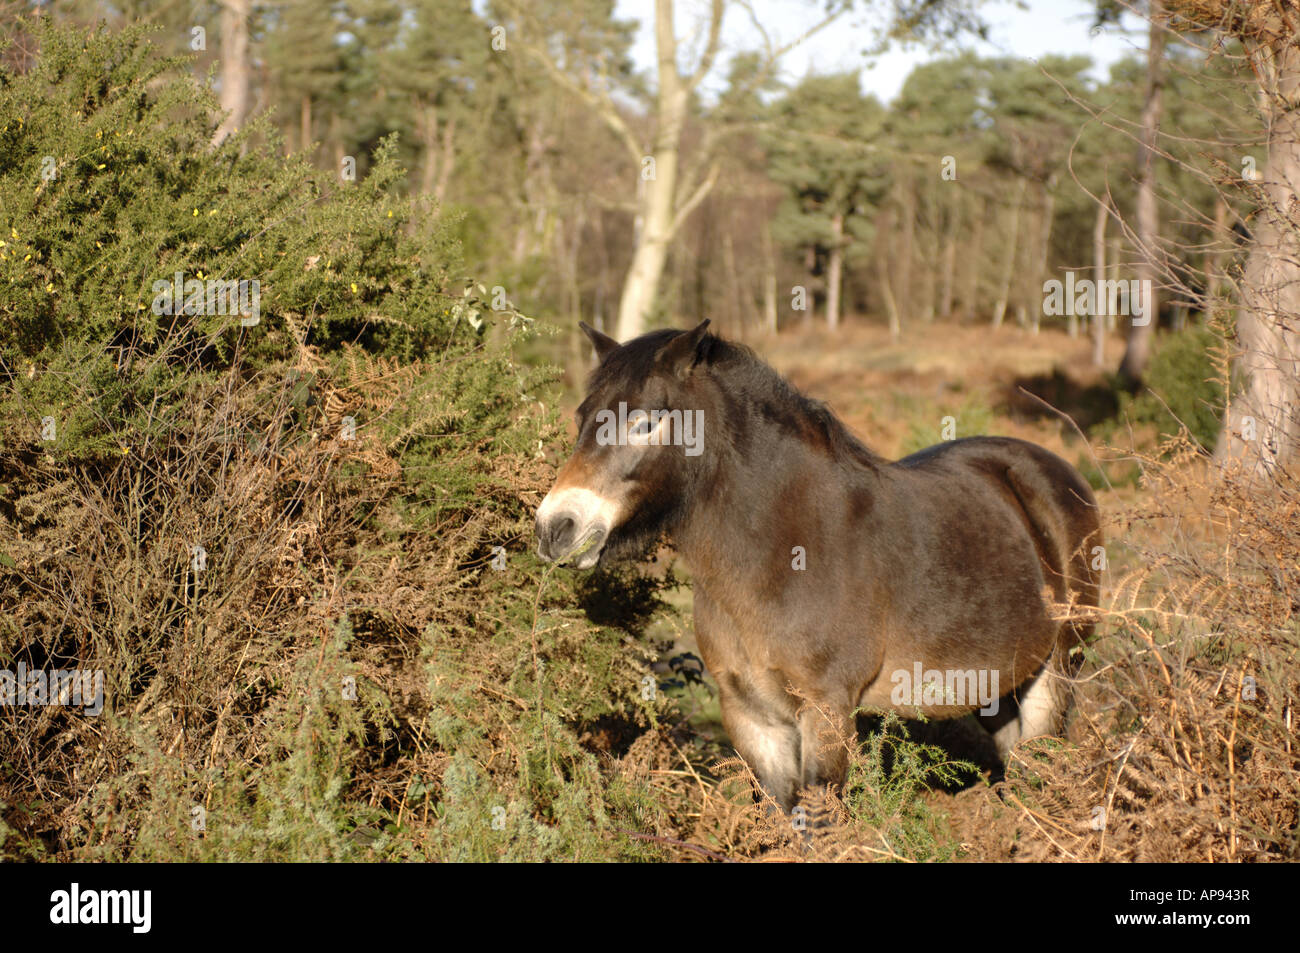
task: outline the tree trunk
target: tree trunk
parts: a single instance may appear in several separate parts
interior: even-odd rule
[[[912,316],[912,276],[915,247],[915,228],[916,208],[915,193],[911,175],[906,175],[901,183],[903,192],[901,210],[902,217],[901,228],[901,248],[898,266],[898,283],[896,299],[900,312]]]
[[[997,299],[995,303],[992,324],[995,329],[1000,327],[1006,314],[1017,255],[1019,240],[1019,228],[1026,183],[1025,178],[1019,176],[1012,212],[1011,224],[1008,235],[1008,247]]]
[[[1109,203],[1107,198],[1098,204],[1093,231],[1094,274],[1098,289],[1102,287],[1106,277],[1106,230],[1109,214]],[[1104,353],[1106,333],[1106,319],[1101,307],[1094,307],[1093,323],[1093,364],[1098,367],[1106,366]]]
[[[688,90],[678,71],[672,0],[656,0],[656,38],[658,61],[657,125],[653,158],[653,177],[647,177],[644,168],[638,170],[644,181],[639,202],[642,230],[624,286],[620,303],[618,328],[620,339],[627,340],[644,332],[651,313],[674,227],[680,143],[688,101]]]
[[[300,101],[300,149],[304,154],[310,150],[312,141],[312,102],[310,94],[303,94]]]
[[[1138,159],[1138,187],[1136,201],[1136,235],[1138,246],[1138,278],[1149,291],[1145,323],[1139,326],[1130,319],[1126,348],[1119,372],[1121,380],[1134,389],[1140,384],[1149,361],[1152,336],[1157,318],[1158,254],[1159,222],[1155,188],[1156,170],[1155,166],[1157,139],[1161,117],[1164,81],[1163,63],[1165,42],[1163,5],[1161,0],[1151,0],[1149,38],[1147,54],[1147,76]]]
[[[745,329],[745,316],[743,302],[743,295],[739,276],[731,231],[727,229],[724,234],[723,245],[724,268],[726,273],[731,312],[730,314],[731,326],[737,329],[742,336]]]
[[[338,111],[333,109],[330,116],[330,138],[334,148],[334,158],[333,169],[337,175],[342,168],[345,147],[342,136]]]
[[[1205,282],[1205,317],[1208,318],[1218,312],[1220,303],[1226,293],[1224,267],[1225,256],[1232,243],[1233,236],[1227,226],[1228,214],[1228,205],[1221,195],[1216,198],[1214,221],[1214,230],[1211,243],[1211,251],[1206,255]]]
[[[921,250],[920,258],[925,264],[920,290],[919,311],[921,322],[928,325],[933,322],[937,305],[938,278],[937,269],[940,264],[940,236],[937,220],[920,217],[920,203],[918,203],[918,224],[921,228],[922,239],[918,244]]]
[[[576,318],[582,314],[581,301],[581,274],[579,264],[579,258],[587,217],[587,208],[585,202],[580,201],[576,210],[575,217],[570,229],[571,237],[569,241],[565,241],[565,231],[562,227],[555,230],[555,241],[556,249],[563,265],[568,314]]]
[[[1120,236],[1112,236],[1108,241],[1109,251],[1107,262],[1111,280],[1121,280],[1121,258],[1122,244]],[[1117,315],[1108,309],[1106,317],[1106,327],[1109,334],[1117,331],[1118,327]]]
[[[987,201],[982,201],[977,209],[974,234],[967,278],[966,299],[964,303],[964,320],[967,324],[976,320],[978,312],[979,282],[983,267],[983,256],[984,236],[988,205]]]
[[[1276,41],[1271,50],[1256,50],[1256,75],[1264,78],[1269,109],[1268,160],[1262,183],[1263,199],[1253,227],[1253,243],[1242,278],[1242,307],[1236,324],[1241,354],[1238,367],[1246,377],[1245,389],[1229,409],[1219,454],[1242,461],[1261,477],[1294,460],[1300,432],[1296,418],[1300,372],[1300,250],[1297,240],[1298,224],[1293,207],[1300,190],[1300,114],[1293,105],[1300,99],[1300,52],[1289,35]]]
[[[249,19],[251,11],[251,0],[221,0],[221,84],[220,103],[224,116],[213,137],[213,145],[218,145],[244,123],[248,113],[250,78],[249,42]]]
[[[817,257],[817,250],[815,245],[809,244],[805,249],[805,256],[806,290],[802,322],[804,329],[807,330],[811,328],[813,323],[813,313],[815,309],[816,285],[814,273],[816,269]]]
[[[443,204],[454,164],[455,117],[440,123],[438,107],[431,103],[417,103],[413,104],[422,152],[421,179],[421,194],[439,205]],[[536,172],[544,154],[544,147],[537,144],[538,134],[530,138],[529,151],[526,157],[527,173]]]
[[[1039,330],[1043,309],[1040,303],[1035,300],[1040,296],[1047,272],[1050,258],[1050,249],[1054,220],[1054,206],[1055,196],[1048,185],[1043,185],[1043,207],[1038,259],[1032,272],[1034,277],[1029,290],[1029,300],[1036,302],[1033,311],[1034,316],[1032,324],[1036,334]],[[1072,316],[1070,322],[1070,336],[1075,337],[1077,333],[1076,318]]]
[[[837,213],[831,217],[831,241],[827,277],[827,324],[832,331],[837,330],[840,322],[840,312],[843,254],[844,224],[844,214]]]
[[[876,263],[878,283],[886,308],[891,339],[896,342],[899,338],[901,330],[900,314],[890,281],[890,270],[888,264],[887,243],[884,236],[890,232],[890,216],[886,213],[881,216],[882,220],[877,239],[876,254]]]
[[[423,157],[421,172],[421,195],[430,196],[436,184],[439,159],[437,148],[437,109],[435,105],[426,103],[422,107],[417,101],[415,104],[417,125]]]
[[[545,237],[549,232],[549,223],[555,203],[551,201],[556,190],[548,171],[547,154],[551,139],[548,118],[544,114],[530,124],[524,160],[524,170],[521,185],[523,207],[516,228],[513,257],[516,266],[541,253],[546,247]],[[429,150],[433,150],[434,134],[429,132],[426,138]],[[430,174],[426,164],[426,174]]]
[[[770,221],[764,225],[762,239],[764,278],[764,319],[769,331],[775,334],[778,329],[777,281],[775,257],[771,232]]]
[[[455,153],[454,149],[456,126],[456,119],[453,115],[443,125],[441,144],[442,155],[439,164],[439,171],[433,193],[434,201],[439,205],[443,205],[447,193],[451,174],[455,165]]]
[[[939,315],[944,321],[951,317],[953,305],[956,252],[956,240],[960,219],[961,199],[954,199],[950,204],[943,256],[943,267],[939,311]]]

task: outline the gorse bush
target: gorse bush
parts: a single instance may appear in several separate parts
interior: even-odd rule
[[[993,424],[993,413],[990,407],[975,397],[969,397],[954,411],[947,407],[930,406],[915,414],[917,418],[909,422],[908,431],[900,445],[899,456],[906,456],[951,438],[945,428],[947,416],[952,416],[952,438],[963,438],[975,436],[988,435]]]
[[[303,346],[334,350],[347,340],[405,359],[424,358],[456,344],[459,313],[446,293],[457,262],[444,224],[436,219],[411,220],[412,210],[393,189],[403,173],[393,163],[393,142],[381,145],[370,176],[356,183],[320,172],[298,157],[282,158],[270,145],[253,146],[253,126],[211,150],[213,100],[172,60],[155,55],[144,28],[86,34],[42,26],[35,30],[42,54],[31,72],[0,76],[0,192],[4,197],[4,247],[0,247],[1,355],[13,386],[3,409],[7,418],[38,412],[55,415],[68,439],[52,448],[112,449],[105,431],[157,432],[168,424],[157,412],[193,372],[228,367],[238,348],[250,368],[293,358]],[[182,281],[257,283],[258,325],[246,328],[238,314],[211,313],[207,307],[160,310],[158,282],[170,286],[179,274]],[[187,288],[182,306],[196,304]]]
[[[1176,435],[1184,426],[1206,452],[1213,452],[1220,431],[1226,396],[1222,373],[1216,366],[1214,350],[1224,346],[1222,336],[1208,328],[1195,328],[1162,337],[1149,366],[1143,390],[1135,396],[1121,391],[1118,421],[1154,427],[1159,440]]]
[[[580,608],[573,576],[546,573],[531,552],[532,511],[553,476],[538,451],[561,437],[549,397],[556,371],[522,366],[516,351],[538,332],[520,314],[487,309],[462,274],[448,223],[401,196],[392,141],[380,145],[365,180],[350,182],[287,157],[266,127],[211,147],[216,105],[176,61],[156,57],[144,29],[86,34],[32,22],[40,57],[27,73],[0,72],[0,670],[86,669],[105,673],[105,708],[97,718],[69,706],[0,706],[0,856],[69,859],[603,858],[657,856],[658,846],[609,836],[613,827],[662,829],[666,815],[620,767],[630,738],[650,737],[668,702],[642,691],[644,653],[633,631],[594,624]],[[255,310],[155,307],[157,287],[182,279],[258,282]],[[641,586],[635,596],[649,612],[658,594]]]

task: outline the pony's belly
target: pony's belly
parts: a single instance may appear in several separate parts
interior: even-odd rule
[[[921,714],[930,719],[942,720],[960,717],[979,709],[978,705],[961,706],[896,704],[893,700],[891,690],[893,686],[886,684],[883,689],[877,689],[874,682],[862,695],[858,703],[858,707],[874,710],[895,712],[905,718],[914,718]]]
[[[984,714],[996,714],[1001,698],[1015,689],[1017,673],[1009,669],[948,663],[948,667],[887,661],[877,675],[860,693],[858,704],[862,707],[896,712],[905,717],[925,716],[929,718],[942,719],[959,717],[974,711]]]

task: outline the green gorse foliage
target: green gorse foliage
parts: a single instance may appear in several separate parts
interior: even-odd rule
[[[214,103],[210,94],[179,69],[183,61],[154,55],[146,28],[84,34],[43,24],[35,30],[42,52],[36,68],[23,75],[0,74],[0,192],[4,197],[0,259],[0,353],[14,385],[5,414],[43,410],[61,417],[71,447],[106,429],[143,429],[158,394],[181,386],[191,372],[229,366],[238,348],[254,368],[291,357],[304,345],[330,350],[355,340],[376,353],[420,359],[466,342],[447,292],[458,261],[444,222],[420,219],[395,189],[403,173],[394,162],[395,142],[383,141],[369,176],[353,183],[313,168],[300,157],[281,158],[264,128],[254,125],[212,149]],[[171,282],[178,272],[187,279],[259,282],[261,323],[245,328],[235,314],[155,314],[155,281]],[[170,359],[121,370],[130,360],[170,351]]]
[[[644,655],[633,630],[595,624],[579,608],[575,578],[547,574],[531,552],[532,507],[550,475],[536,454],[561,434],[549,399],[558,372],[518,360],[538,331],[513,309],[494,312],[463,274],[449,222],[405,198],[393,139],[378,146],[363,180],[351,182],[281,152],[270,128],[254,125],[214,148],[215,102],[173,59],[156,56],[145,28],[86,33],[34,22],[40,60],[28,73],[0,72],[0,668],[74,666],[106,672],[105,711],[97,720],[70,708],[4,709],[0,740],[0,856],[91,860],[602,859],[655,856],[657,848],[611,835],[611,828],[660,824],[665,810],[620,774],[617,755],[592,748],[588,727],[599,720],[633,738],[649,730],[668,702],[641,697]],[[187,278],[258,281],[261,311],[256,325],[228,313],[157,313],[154,282]],[[652,612],[656,593],[640,589],[636,597]]]
[[[1164,336],[1152,359],[1143,391],[1135,396],[1122,393],[1119,419],[1154,426],[1160,438],[1174,436],[1184,427],[1206,452],[1212,452],[1217,442],[1227,397],[1221,374],[1215,363],[1214,349],[1224,347],[1223,338],[1211,328],[1202,327]]]
[[[958,846],[947,833],[940,817],[923,795],[932,787],[958,787],[978,774],[978,768],[970,762],[954,759],[940,747],[912,740],[898,714],[886,713],[878,730],[872,733],[851,760],[842,799],[853,824],[863,826],[884,844],[900,858],[918,861],[947,861],[957,857]]]

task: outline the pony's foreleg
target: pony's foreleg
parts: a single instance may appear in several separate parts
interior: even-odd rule
[[[842,789],[847,771],[851,746],[856,742],[856,728],[851,707],[821,704],[807,702],[800,710],[798,717],[800,737],[800,787],[811,788],[830,785]]]
[[[785,811],[790,811],[795,803],[800,777],[800,734],[797,725],[778,714],[757,707],[735,693],[723,690],[720,699],[723,724],[734,746],[751,770],[766,793]]]

